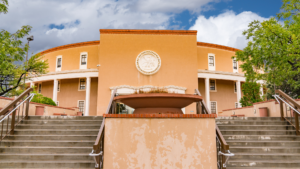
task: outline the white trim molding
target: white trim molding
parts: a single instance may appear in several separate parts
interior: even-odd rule
[[[79,68],[82,69],[87,69],[88,57],[88,52],[82,52],[80,53],[80,57]],[[86,55],[86,64],[84,65],[80,64],[82,63],[82,55]]]
[[[98,77],[98,69],[83,69],[81,70],[64,71],[58,72],[52,72],[42,75],[38,77],[31,77],[28,81],[27,79],[26,83],[34,82],[45,81],[50,81],[56,79],[66,79],[79,78],[94,77]]]
[[[238,81],[242,81],[242,82],[246,81],[245,76],[244,78],[244,74],[228,72],[216,71],[202,70],[198,70],[198,78],[205,78],[216,79],[225,80]]]
[[[117,89],[117,93],[120,94],[131,94],[138,90],[146,90],[144,91],[150,90],[154,88],[165,89],[172,93],[172,92],[182,94],[184,94],[187,88],[171,85],[166,86],[162,87],[155,86],[149,85],[140,86],[138,87],[126,85],[122,85],[118,86],[110,87],[111,92],[115,89]]]

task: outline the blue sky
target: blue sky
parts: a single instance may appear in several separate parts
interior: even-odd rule
[[[277,14],[280,10],[282,4],[282,0],[100,0],[23,0],[9,0],[9,10],[8,14],[0,14],[0,24],[0,29],[4,29],[13,33],[22,27],[22,25],[31,25],[33,28],[30,34],[35,36],[34,42],[30,42],[30,53],[36,53],[54,47],[67,44],[87,41],[98,40],[100,39],[99,29],[175,29],[198,30],[197,39],[199,41],[218,44],[242,49],[247,45],[247,41],[241,33],[247,29],[249,23],[255,20],[263,21]]]

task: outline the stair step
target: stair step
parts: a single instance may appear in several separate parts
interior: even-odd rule
[[[239,166],[240,167],[300,167],[300,160],[254,160],[248,160],[242,159],[244,160],[229,160],[229,162],[227,164],[228,167],[232,167],[231,166],[235,167]]]
[[[223,136],[226,141],[229,140],[279,140],[277,141],[286,140],[300,140],[300,136],[294,135],[223,135]]]
[[[274,147],[268,146],[270,147],[264,146],[259,146],[261,147],[255,146],[247,146],[249,147],[241,146],[230,146],[230,151],[233,153],[266,153],[300,153],[300,147]]]
[[[222,125],[227,125],[225,124],[232,125],[288,125],[287,122],[281,121],[271,120],[273,121],[269,120],[257,120],[259,121],[253,120],[247,120],[249,121],[241,120],[219,120],[215,122],[217,123],[215,124]]]
[[[32,147],[34,146],[30,147],[15,146],[13,147],[0,147],[0,153],[28,153],[59,153],[57,154],[66,153],[84,153],[89,154],[92,150],[92,146],[86,147]]]
[[[63,154],[50,153],[48,154],[15,154],[3,153],[5,154],[0,154],[0,161],[9,161],[20,160],[20,159],[24,160],[37,161],[37,160],[42,161],[51,161],[58,160],[56,161],[73,160],[85,160],[83,161],[89,160],[93,160],[93,158],[86,153],[79,154],[81,153]]]
[[[16,129],[98,129],[99,131],[101,124],[85,125],[72,124],[71,126],[71,124],[67,125],[47,125],[31,124],[21,124],[17,126]]]
[[[102,122],[102,120],[24,120],[20,123],[23,124],[35,124],[46,125],[63,124],[101,124]]]
[[[4,140],[96,140],[97,134],[93,135],[10,135],[6,136]]]
[[[278,141],[266,140],[252,141],[248,140],[244,141],[245,140],[228,140],[227,143],[231,146],[246,146],[244,147],[253,146],[261,146],[272,147],[276,146],[281,147],[300,147],[300,141]]]
[[[53,147],[88,147],[88,146],[92,147],[95,142],[95,140],[91,141],[86,141],[78,140],[80,141],[72,140],[68,140],[64,141],[60,140],[49,140],[35,141],[29,140],[31,141],[17,140],[3,140],[0,144],[1,147],[5,147],[20,146],[32,146],[39,147],[39,146],[43,147],[47,146],[46,147],[50,146]]]
[[[250,159],[255,161],[256,160],[296,160],[300,159],[300,153],[233,153],[236,155],[232,157],[230,157],[230,160],[245,159]]]
[[[224,130],[285,130],[289,129],[293,130],[294,128],[293,126],[289,125],[218,125],[218,126],[221,131]]]
[[[221,133],[225,135],[296,135],[296,131],[294,130],[222,130]]]
[[[255,121],[268,120],[279,121],[282,119],[279,117],[218,117],[217,116],[216,121],[225,120],[257,120]]]
[[[29,120],[101,120],[104,118],[101,116],[29,116]]]
[[[48,167],[46,168],[63,168],[61,167],[70,168],[83,168],[81,167],[88,168],[95,168],[95,162],[92,160],[73,160],[55,161],[42,161],[36,160],[38,161],[17,160],[13,160],[15,161],[0,161],[0,168],[5,168],[3,167],[10,168],[30,168],[28,167],[35,168],[42,168],[46,166]]]
[[[68,130],[56,129],[15,129],[15,132],[13,132],[17,135],[22,135],[26,134],[35,135],[48,135],[46,134],[55,135],[97,135],[99,131],[99,129],[72,129]]]

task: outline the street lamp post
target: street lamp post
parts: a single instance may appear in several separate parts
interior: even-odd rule
[[[34,40],[34,39],[33,35],[29,36],[27,38],[28,44],[28,48],[29,46],[29,42]],[[26,61],[25,62],[29,61],[28,60],[28,54],[29,48],[27,51],[26,57]],[[26,77],[26,73],[25,71],[24,82],[24,91],[25,89],[25,83]]]

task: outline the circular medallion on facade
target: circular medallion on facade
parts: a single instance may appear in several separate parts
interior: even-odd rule
[[[140,53],[137,57],[136,62],[136,66],[138,70],[142,73],[146,75],[151,75],[155,73],[160,69],[161,65],[161,60],[158,54],[152,51],[148,50]]]

